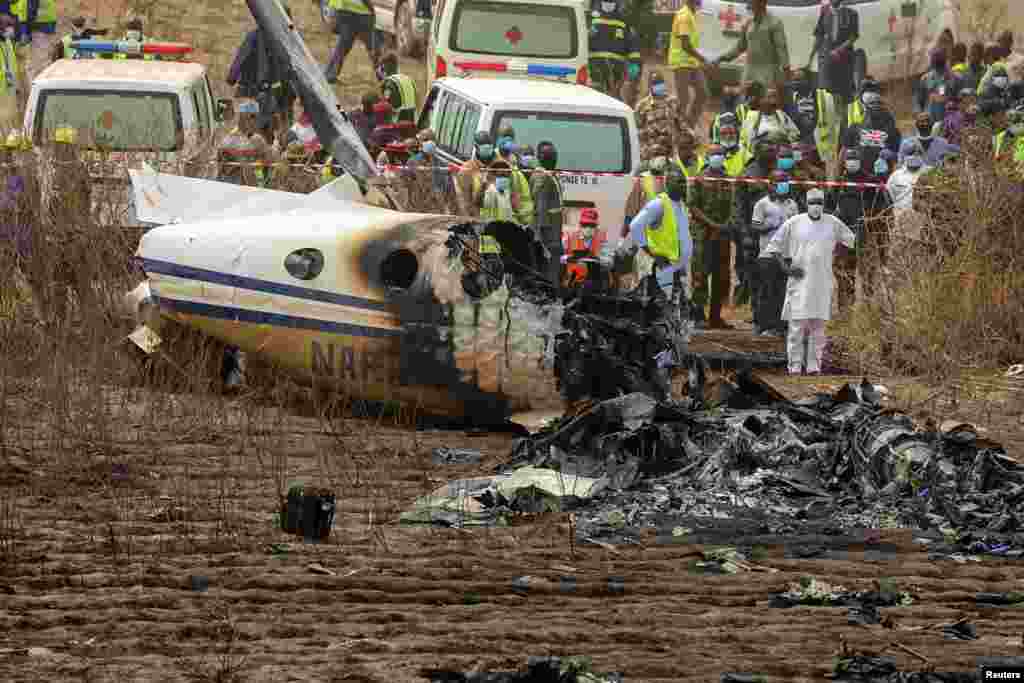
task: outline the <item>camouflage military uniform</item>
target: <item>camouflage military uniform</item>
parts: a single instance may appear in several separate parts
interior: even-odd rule
[[[671,143],[670,154],[674,151],[677,133],[684,125],[681,109],[677,98],[673,95],[656,98],[649,94],[639,102],[636,109],[636,120],[640,142],[642,158],[647,159],[657,156],[651,148],[654,144],[667,136]]]

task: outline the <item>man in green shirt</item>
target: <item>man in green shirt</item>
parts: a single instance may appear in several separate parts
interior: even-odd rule
[[[781,92],[785,81],[786,74],[790,69],[790,60],[784,27],[781,21],[767,10],[767,0],[752,0],[751,7],[753,16],[741,27],[741,37],[733,49],[712,62],[713,65],[730,62],[746,52],[747,58],[742,78],[746,81],[762,83],[766,88],[775,87]]]

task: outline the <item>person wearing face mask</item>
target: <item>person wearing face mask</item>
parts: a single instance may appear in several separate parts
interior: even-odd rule
[[[516,207],[516,215],[521,225],[529,225],[534,216],[534,206],[527,177],[520,168],[519,146],[506,135],[499,146],[500,158],[508,162],[511,168],[510,179],[513,189],[513,193],[517,200]]]
[[[915,126],[917,134],[910,138],[922,150],[926,166],[935,167],[940,167],[946,158],[959,153],[959,147],[953,145],[943,137],[933,135],[933,127],[930,115],[926,112],[920,112],[915,117]]]
[[[731,128],[737,131],[740,129],[739,116],[733,108],[733,105],[737,111],[742,109],[742,116],[745,117],[748,110],[746,104],[742,102],[737,102],[732,105],[725,104],[729,96],[723,94],[723,111],[716,115],[711,124],[709,135],[710,142],[714,144],[725,144],[722,133],[722,128]],[[735,141],[738,146],[738,133]]]
[[[684,202],[687,189],[687,178],[676,168],[670,165],[665,183],[666,191],[647,203],[631,223],[629,236],[621,241],[617,250],[621,254],[631,252],[635,246],[643,255],[637,254],[637,269],[642,276],[650,272],[644,263],[653,261],[657,282],[668,299],[681,305],[685,298],[685,285],[688,281],[688,274],[693,248],[688,215]]]
[[[843,111],[851,100],[854,90],[854,69],[855,55],[854,46],[859,37],[859,16],[855,9],[845,6],[842,0],[830,0],[829,4],[823,4],[814,32],[814,43],[806,64],[809,70],[816,53],[819,57],[818,64],[818,88],[826,90],[835,98],[835,103],[838,111]]]
[[[768,88],[763,91],[763,96],[755,99],[756,106],[752,105],[752,111],[748,112],[740,132],[740,145],[749,151],[751,141],[756,137],[770,133],[776,134],[789,142],[798,142],[800,138],[800,131],[796,124],[783,110],[778,88]],[[755,86],[754,90],[755,94],[758,90]]]
[[[773,260],[760,259],[775,232],[786,221],[797,214],[799,210],[791,192],[790,175],[785,171],[777,170],[772,172],[769,192],[754,205],[751,221],[751,231],[757,239],[758,273],[755,284],[754,334],[766,336],[784,336],[784,327],[781,316],[785,290],[785,279]]]
[[[1008,58],[1012,55],[1014,38],[1013,31],[1005,30],[1000,35],[996,44],[991,47],[991,62],[978,83],[977,94],[980,98],[992,81],[1000,71],[1004,75],[1008,74]]]
[[[91,58],[91,53],[84,51],[80,54],[70,45],[76,41],[88,39],[94,35],[104,35],[106,31],[92,33],[86,29],[86,17],[80,16],[73,19],[71,32],[65,35],[61,39],[54,47],[52,58],[54,62],[60,59]],[[16,21],[10,16],[10,25],[12,29],[10,39],[16,42]],[[7,22],[4,23],[5,38],[7,31]],[[0,20],[7,18],[7,15],[2,15]]]
[[[477,190],[481,185],[479,180],[483,171],[496,157],[496,151],[493,139],[488,131],[479,131],[475,134],[473,157],[462,164],[455,181],[455,193],[460,214],[466,216],[476,216],[482,199],[482,190],[481,196],[477,196]]]
[[[895,212],[905,211],[913,208],[913,189],[917,181],[925,170],[924,160],[919,145],[909,140],[904,142],[901,152],[901,160],[897,169],[891,174],[886,183],[886,191],[889,200]]]
[[[825,181],[829,177],[825,168],[821,162],[816,147],[812,144],[799,144],[792,146],[792,150],[795,166],[790,175],[795,187],[799,189],[807,189],[805,183],[811,183]],[[795,198],[802,212],[807,209],[803,204],[805,193],[797,192]]]
[[[519,168],[528,181],[531,179],[533,170],[538,167],[535,148],[532,145],[524,144],[519,146]]]
[[[672,147],[672,138],[667,132],[649,144],[645,151],[648,156],[643,157],[626,202],[624,221],[621,231],[620,238],[626,238],[629,234],[629,227],[632,220],[646,205],[664,191],[664,177],[669,165],[669,159]]]
[[[865,233],[872,218],[878,215],[888,204],[884,192],[873,186],[879,184],[879,179],[873,174],[875,163],[880,157],[880,153],[876,153],[868,166],[865,157],[856,149],[847,149],[844,158],[844,171],[839,180],[847,183],[870,184],[872,187],[842,187],[836,190],[834,197],[835,215],[857,235],[857,246],[862,247],[865,242]],[[835,267],[839,273],[837,298],[840,307],[844,308],[853,303],[856,290],[856,274],[858,265],[857,252],[851,251],[838,260]],[[872,223],[870,229],[880,229]]]
[[[978,86],[987,68],[984,63],[985,49],[983,42],[975,41],[969,48],[966,62],[957,74],[957,89],[961,95],[961,103],[966,104],[963,99],[964,90],[969,90],[971,94],[976,96]]]
[[[1008,128],[996,135],[993,140],[993,151],[996,159],[1003,159],[1012,158],[1015,162],[1024,163],[1024,109],[1016,108],[1007,112]]]
[[[812,93],[798,97],[793,108],[795,112],[794,120],[800,132],[800,144],[815,146],[820,158],[829,161],[833,160],[838,150],[840,134],[840,118],[836,113],[842,109],[837,109],[835,100],[830,92],[818,88]]]
[[[844,137],[842,154],[845,159],[847,151],[857,149],[864,169],[870,171],[882,148],[886,148],[897,154],[902,140],[902,135],[892,114],[885,106],[880,93],[876,88],[877,82],[871,81],[874,85],[866,85],[861,97],[863,108],[859,113],[859,120],[848,128]]]
[[[221,163],[219,181],[257,187],[265,187],[269,181],[269,167],[274,163],[272,148],[259,133],[258,121],[259,113],[259,105],[255,100],[249,99],[240,102],[237,107],[238,114],[237,126],[226,136],[222,139],[218,147],[218,158]]]
[[[511,125],[505,123],[498,131],[495,140],[495,149],[499,157],[513,165],[517,164],[516,153],[518,149],[515,143],[515,131]]]
[[[417,96],[414,80],[407,75],[399,73],[399,61],[397,55],[393,52],[388,52],[381,57],[376,68],[376,74],[381,84],[382,96],[391,103],[393,112],[392,123],[405,122],[411,122],[415,121]]]
[[[774,259],[777,266],[787,278],[785,297],[781,318],[788,322],[787,344],[788,372],[792,375],[820,375],[824,349],[827,343],[826,322],[831,319],[833,267],[834,255],[837,249],[853,249],[856,241],[854,234],[840,218],[824,213],[825,196],[820,189],[814,188],[807,193],[808,212],[797,215],[784,222],[774,234],[761,255],[761,259]]]
[[[1006,69],[1000,64],[996,64],[989,70],[992,75],[990,81],[979,95],[978,104],[982,114],[992,116],[997,113],[1004,112],[1012,108],[1021,97],[1024,90],[1020,83],[1012,83]]]
[[[529,189],[534,202],[534,216],[530,224],[535,231],[542,251],[540,255],[545,266],[542,270],[552,285],[557,285],[559,281],[563,223],[563,190],[557,171],[558,154],[555,146],[551,141],[545,140],[537,144],[537,157],[538,167],[531,176]]]
[[[745,166],[748,161],[743,152],[739,144],[739,132],[737,127],[730,125],[726,125],[720,129],[720,144],[724,151],[725,159],[725,174],[731,177],[739,177],[743,172]]]
[[[674,137],[675,133],[685,125],[681,107],[676,96],[668,94],[667,85],[660,71],[653,71],[649,77],[649,94],[640,101],[636,108],[635,116],[640,144],[641,157],[647,159],[653,158],[650,148],[658,143],[662,136]]]
[[[913,102],[915,114],[924,112],[930,116],[932,122],[941,121],[944,115],[947,96],[955,92],[955,78],[948,68],[945,52],[935,47],[930,54],[930,70],[922,76],[915,86],[915,93]]]
[[[705,326],[709,329],[733,329],[722,317],[722,309],[731,289],[731,243],[733,227],[733,201],[731,184],[718,180],[726,177],[726,151],[721,145],[711,145],[707,151],[705,168],[691,189],[689,207],[696,225],[693,232],[695,245],[693,261],[692,290],[693,319],[698,327]],[[710,303],[706,324],[704,306]]]
[[[676,94],[679,99],[680,112],[687,125],[696,126],[703,111],[706,95],[704,71],[708,63],[698,50],[700,43],[700,34],[697,19],[697,12],[700,6],[700,0],[685,0],[673,20],[668,57],[668,66],[673,72]],[[690,92],[692,86],[694,96],[691,101]]]
[[[598,258],[606,241],[606,235],[599,227],[599,215],[596,208],[588,207],[581,211],[578,230],[565,233],[563,243],[564,254],[561,258],[561,263],[566,266],[564,279],[568,285],[577,284],[587,281],[589,272],[587,263],[578,262],[580,256]]]
[[[963,109],[959,94],[947,98],[945,114],[942,121],[937,123],[933,127],[933,135],[944,138],[953,145],[958,145],[961,131],[964,125]]]
[[[750,178],[766,179],[764,183],[746,183],[736,184],[733,189],[734,205],[733,213],[736,229],[733,234],[736,249],[735,268],[739,281],[735,296],[737,306],[751,298],[756,277],[756,260],[759,247],[757,236],[751,225],[754,207],[761,198],[768,194],[770,188],[768,183],[769,175],[776,168],[777,148],[786,141],[776,130],[762,135],[754,140],[754,156],[746,165],[741,175]],[[757,298],[751,300],[752,308],[757,306]]]
[[[516,222],[515,206],[516,202],[510,177],[511,165],[502,159],[495,159],[488,167],[486,174],[478,179],[478,189],[476,193],[480,198],[479,218],[488,221],[501,221]]]
[[[589,72],[594,88],[617,99],[621,96],[622,86],[626,77],[627,61],[639,48],[634,45],[635,34],[622,13],[618,0],[599,0],[598,8],[591,12],[589,39],[590,52]],[[635,65],[630,63],[631,78],[639,77]]]

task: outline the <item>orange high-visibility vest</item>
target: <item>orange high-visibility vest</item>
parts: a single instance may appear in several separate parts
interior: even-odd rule
[[[588,248],[582,234],[580,230],[569,233],[564,236],[564,249],[567,256],[579,251],[588,251],[594,257],[598,257],[606,240],[604,231],[596,230]],[[569,263],[566,268],[567,276],[570,281],[582,281],[586,279],[588,274],[588,265],[581,263]]]

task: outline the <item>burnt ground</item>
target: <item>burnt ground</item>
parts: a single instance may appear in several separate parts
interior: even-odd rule
[[[787,559],[781,544],[762,547],[756,570],[722,577],[696,574],[687,569],[700,547],[672,543],[651,531],[640,546],[577,545],[567,515],[524,516],[507,528],[465,530],[399,526],[396,517],[416,497],[455,477],[489,473],[509,455],[512,437],[449,431],[414,432],[391,424],[391,419],[325,421],[250,400],[164,394],[113,386],[67,391],[64,413],[52,407],[52,387],[22,382],[6,393],[6,446],[0,465],[0,680],[166,681],[210,680],[269,681],[416,681],[419,667],[515,669],[531,654],[590,654],[597,670],[620,670],[629,681],[716,681],[723,671],[759,672],[770,681],[821,681],[842,641],[853,649],[886,650],[905,669],[969,670],[977,657],[1024,654],[1024,607],[976,607],[975,593],[1024,590],[1024,562],[992,558],[978,563],[930,559],[908,530],[883,530],[884,557],[859,544],[842,560]],[[1012,386],[989,379],[984,399],[896,380],[886,382],[896,401],[943,419],[973,420],[1019,458],[1023,439],[1019,395]],[[884,576],[918,597],[912,605],[880,609],[894,627],[848,625],[846,608],[769,608],[769,597],[806,574],[864,590]],[[273,528],[278,489],[295,480],[332,486],[338,493],[338,518],[328,542],[312,545]],[[433,466],[430,451],[442,445],[479,449],[485,457],[478,466]],[[789,380],[774,375],[771,380],[791,397],[836,387],[843,379]],[[965,617],[977,626],[978,641],[951,641],[931,627]],[[721,344],[742,344],[745,334],[735,332],[716,335]],[[525,575],[533,577],[529,591],[517,591],[512,581]],[[575,577],[575,592],[563,592],[561,577]]]

